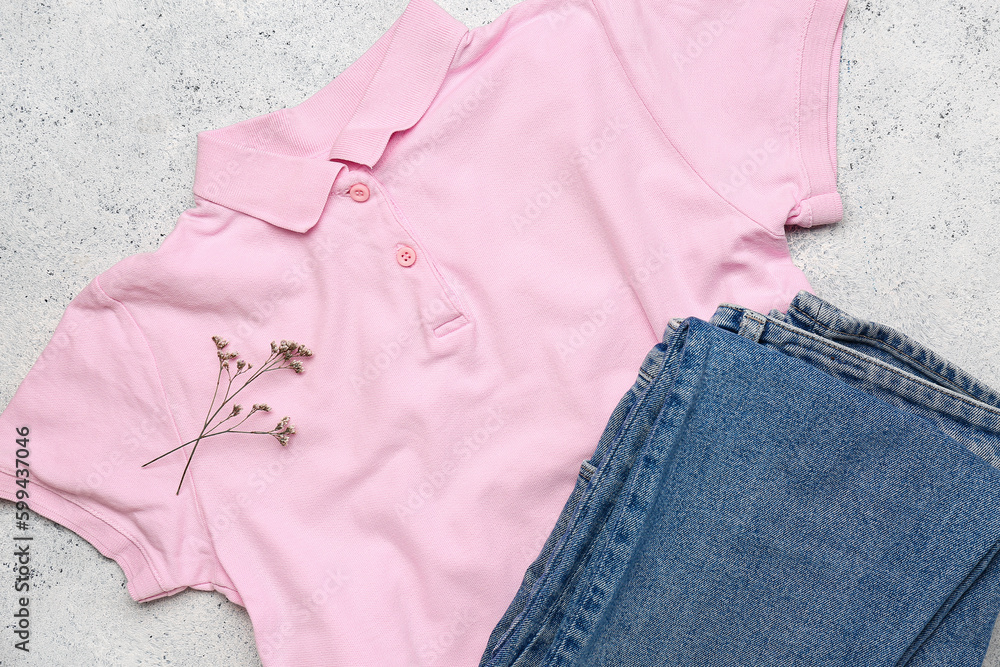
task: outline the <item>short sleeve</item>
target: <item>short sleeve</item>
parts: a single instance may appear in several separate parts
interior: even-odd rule
[[[180,444],[148,345],[125,306],[104,293],[96,277],[67,307],[50,340],[0,416],[0,497],[15,502],[19,491],[26,491],[29,509],[72,530],[122,567],[130,596],[139,603],[165,596],[211,581],[215,562],[210,540],[198,513],[192,487],[186,482],[179,495],[175,495],[178,480],[174,466],[140,468],[145,461]]]
[[[840,47],[846,0],[725,0],[593,0],[613,47],[635,89],[670,142],[709,187],[742,212],[779,235],[785,225],[812,226],[839,221],[844,213],[837,189],[836,120]]]

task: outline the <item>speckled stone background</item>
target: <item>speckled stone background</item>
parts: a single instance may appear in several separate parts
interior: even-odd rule
[[[300,0],[294,4],[249,0],[2,0],[0,14],[0,405],[5,405],[49,339],[68,302],[94,277],[128,255],[154,250],[192,200],[196,134],[300,102],[326,84],[369,47],[403,11],[405,0]],[[843,40],[839,111],[840,188],[847,208],[843,223],[790,234],[791,250],[819,295],[856,314],[889,323],[930,345],[994,386],[1000,386],[1000,252],[1000,0],[891,0],[851,0]],[[70,531],[39,517],[35,521],[32,653],[28,657],[13,649],[10,623],[14,600],[12,563],[13,504],[0,501],[0,664],[50,667],[161,665],[241,667],[259,665],[248,614],[219,594],[190,590],[142,605],[130,600],[121,568]],[[496,19],[514,0],[439,0],[439,4],[471,28]],[[995,640],[984,664],[1000,666]]]

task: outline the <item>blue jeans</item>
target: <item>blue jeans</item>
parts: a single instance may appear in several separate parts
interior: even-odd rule
[[[538,559],[531,565],[512,604],[490,637],[482,667],[701,665],[981,665],[1000,604],[1000,434],[1000,395],[933,353],[889,327],[856,319],[803,291],[785,314],[775,311],[766,316],[737,306],[722,305],[709,323],[693,318],[674,323],[644,360],[635,383],[615,409],[591,459],[582,464],[577,483]]]

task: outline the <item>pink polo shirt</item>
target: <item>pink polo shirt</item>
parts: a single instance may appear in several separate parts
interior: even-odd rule
[[[332,82],[298,105],[199,134],[194,201],[156,251],[128,257],[97,277],[70,303],[51,340],[0,418],[0,496],[14,500],[25,478],[31,509],[73,530],[122,567],[130,595],[140,603],[191,588],[220,591],[249,612],[262,662],[266,666],[474,665],[563,506],[617,401],[634,381],[639,364],[674,316],[709,316],[721,301],[762,309],[783,308],[808,281],[790,258],[783,229],[835,222],[843,213],[836,187],[836,89],[844,0],[655,0],[525,0],[488,25],[470,31],[429,0],[412,0],[388,32]],[[220,422],[237,403],[243,410],[213,431],[205,417],[264,364],[284,338],[309,348],[286,359],[282,351],[214,417]],[[27,429],[27,468],[13,463],[17,428]]]

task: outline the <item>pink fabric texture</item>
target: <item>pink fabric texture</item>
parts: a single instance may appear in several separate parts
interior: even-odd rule
[[[835,223],[843,213],[836,187],[836,89],[844,0],[715,1],[525,0],[484,27],[469,30],[429,0],[412,0],[388,32],[332,82],[298,105],[199,134],[194,199],[157,251],[128,257],[97,277],[70,303],[51,340],[0,417],[0,434],[30,427],[30,508],[73,530],[123,567],[131,597],[145,602],[190,588],[219,591],[248,610],[264,666],[473,665],[548,534],[620,396],[629,388],[646,353],[674,317],[709,316],[722,301],[760,310],[783,309],[808,282],[789,257],[784,227]],[[232,433],[201,440],[178,496],[175,492],[192,444],[142,468],[143,463],[199,435],[220,373],[214,334],[258,368],[276,340],[300,341],[313,351],[300,372],[266,373],[245,388],[236,403],[268,403],[273,410],[247,416],[246,430],[268,430],[285,414],[296,428],[286,446],[271,436]],[[0,497],[15,499],[15,469],[0,458]]]

